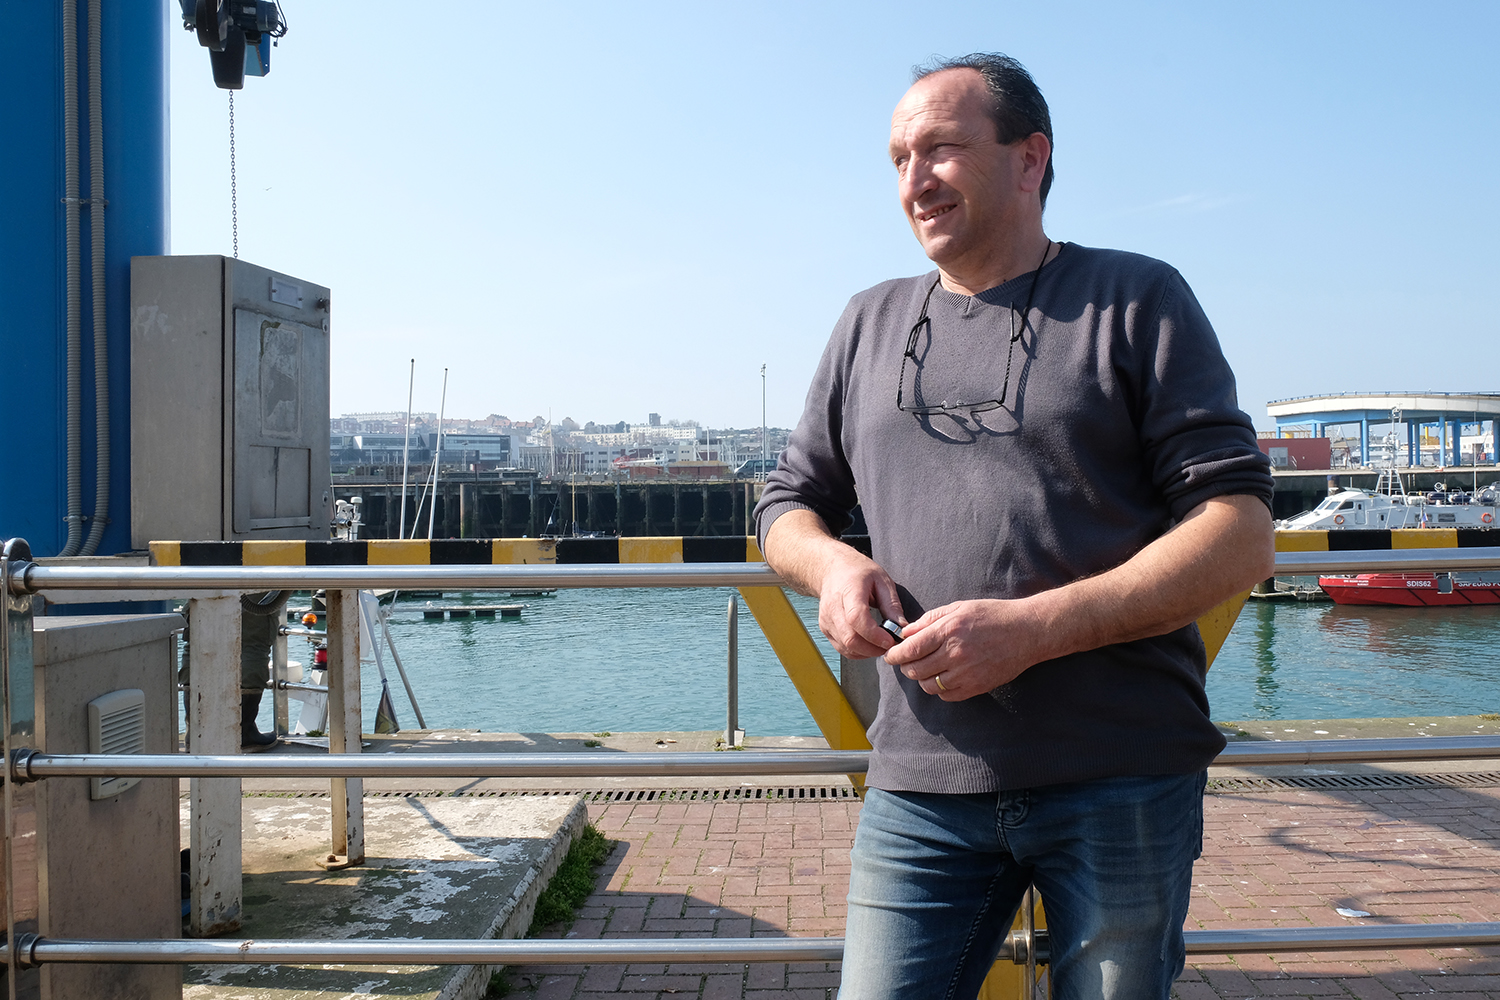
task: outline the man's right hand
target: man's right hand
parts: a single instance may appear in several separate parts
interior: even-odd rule
[[[875,562],[833,537],[820,517],[808,510],[792,510],[778,517],[767,534],[765,554],[768,562],[786,582],[799,592],[819,599],[819,627],[841,654],[854,658],[870,658],[883,653],[896,643],[879,625],[884,617],[905,625],[896,586],[891,577]]]

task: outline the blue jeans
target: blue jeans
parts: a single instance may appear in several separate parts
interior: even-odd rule
[[[1183,923],[1188,907],[1193,862],[1201,852],[1204,772],[1181,776],[1122,777],[996,793],[956,795],[868,790],[853,846],[845,951],[839,1000],[974,998],[1009,931],[1027,885],[1034,882],[1043,898],[1050,941],[1050,983],[1053,1000],[1165,1000],[1184,965]]]

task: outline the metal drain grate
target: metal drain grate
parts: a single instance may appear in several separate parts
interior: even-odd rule
[[[1361,774],[1261,776],[1210,778],[1207,787],[1207,793],[1221,792],[1273,791],[1289,788],[1332,790],[1492,787],[1500,784],[1500,772],[1467,772],[1416,774],[1378,772]]]
[[[699,788],[518,789],[445,791],[423,790],[365,791],[365,798],[483,797],[492,798],[580,795],[588,802],[738,802],[847,801],[860,799],[857,790],[850,786],[799,786]],[[1477,787],[1500,787],[1500,772],[1468,772],[1417,774],[1375,772],[1362,774],[1215,777],[1208,780],[1206,793],[1268,792],[1288,789],[1351,790]],[[328,798],[328,791],[310,790],[302,791],[246,791],[245,797]]]
[[[430,790],[364,791],[365,798],[489,797],[546,797],[566,795],[582,795],[587,802],[713,802],[858,800],[857,790],[850,786],[785,786],[781,787],[751,787],[692,789],[673,788],[541,789],[476,790],[450,792]],[[250,791],[243,793],[246,798],[329,798],[328,791],[308,790],[304,791]]]
[[[857,800],[857,791],[851,786],[786,787],[750,787],[695,789],[671,788],[641,789],[618,788],[604,789],[548,789],[482,790],[458,793],[470,797],[497,797],[580,795],[588,802],[712,802]]]

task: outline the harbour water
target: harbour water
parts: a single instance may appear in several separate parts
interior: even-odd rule
[[[554,596],[517,598],[527,605],[520,618],[425,620],[422,600],[400,599],[389,624],[429,727],[525,733],[714,730],[725,726],[728,590],[559,590]],[[1494,644],[1500,616],[1495,609],[1352,608],[1325,603],[1252,603],[1246,607],[1209,674],[1208,691],[1216,721],[1466,715],[1500,712],[1500,661]],[[754,735],[817,735],[816,727],[756,623],[741,603],[739,621],[739,726]],[[838,658],[816,628],[816,602],[793,595],[793,602],[835,671]],[[417,725],[393,667],[386,662],[399,722],[408,729]],[[380,683],[371,664],[363,675],[365,719],[373,721]],[[449,594],[439,604],[499,602],[494,594]],[[290,650],[293,659],[307,659],[305,645],[293,638]]]

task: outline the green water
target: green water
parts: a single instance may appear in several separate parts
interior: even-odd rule
[[[389,624],[429,727],[536,733],[723,729],[725,724],[728,590],[561,590],[553,597],[517,599],[528,605],[519,619],[424,620],[420,601],[400,601]],[[1247,606],[1209,674],[1208,690],[1215,720],[1338,718],[1471,714],[1500,711],[1500,658],[1495,654],[1500,608],[1353,608],[1324,603],[1253,603]],[[747,609],[740,605],[740,727],[753,735],[817,735],[816,727]],[[838,659],[817,630],[815,601],[794,597],[794,603],[835,671]],[[373,719],[380,686],[372,665],[363,675],[365,719]],[[387,664],[401,725],[415,728],[415,719],[392,667]],[[500,603],[495,594],[449,595],[441,603]],[[302,640],[292,639],[291,657],[307,659]]]
[[[1222,720],[1398,717],[1432,715],[1470,715],[1500,712],[1500,656],[1496,656],[1496,640],[1500,635],[1500,607],[1419,608],[1342,606],[1330,603],[1253,602],[1246,606],[1209,674],[1208,689],[1213,717]]]

